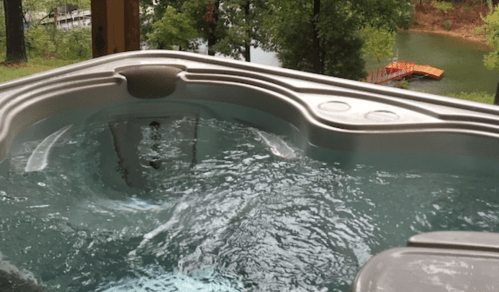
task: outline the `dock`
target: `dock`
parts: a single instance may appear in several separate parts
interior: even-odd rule
[[[381,84],[387,82],[401,79],[406,76],[419,75],[426,76],[436,80],[440,80],[444,74],[444,70],[439,69],[428,65],[418,65],[413,62],[399,61],[394,61],[383,67],[373,70],[372,69],[367,78],[367,82],[377,84]]]

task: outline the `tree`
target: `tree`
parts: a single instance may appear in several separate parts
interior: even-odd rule
[[[214,49],[224,55],[239,59],[241,55],[247,62],[251,62],[250,47],[265,47],[267,43],[267,37],[264,28],[262,25],[267,14],[266,1],[260,0],[228,0],[224,1],[222,9],[224,13],[219,18],[220,24],[226,29],[226,33],[219,40]]]
[[[190,15],[191,18],[195,20],[194,26],[198,31],[201,38],[207,42],[208,50],[208,55],[216,55],[215,45],[227,34],[227,28],[219,21],[222,13],[220,0],[190,0],[192,1],[187,1],[183,4],[182,9],[186,14]]]
[[[361,34],[364,41],[364,44],[362,50],[362,54],[365,59],[375,58],[379,63],[384,58],[391,58],[393,55],[392,49],[395,41],[396,32],[391,32],[385,29],[377,29],[371,26],[366,26],[361,30]]]
[[[25,44],[29,57],[54,57],[64,59],[80,59],[82,60],[91,58],[92,54],[91,32],[89,27],[74,28],[66,31],[61,30],[56,27],[54,21],[57,19],[53,16],[57,12],[65,11],[68,16],[78,17],[78,14],[90,9],[90,0],[23,0],[23,9],[25,18],[27,22],[27,29],[25,29]],[[41,25],[46,22],[55,25]]]
[[[20,63],[27,61],[25,45],[24,40],[24,25],[23,21],[22,0],[3,0],[5,16],[6,32],[6,46],[7,44],[6,62]]]
[[[140,33],[141,41],[146,42],[153,47],[160,49],[171,48],[172,45],[179,46],[183,48],[187,48],[196,49],[197,45],[196,40],[198,32],[193,37],[192,30],[196,31],[196,18],[194,18],[191,11],[192,7],[200,7],[200,3],[207,0],[154,0],[139,0],[141,11],[143,11],[140,16]],[[168,16],[182,22],[177,24],[168,20]],[[167,33],[175,38],[175,44],[168,40]],[[162,35],[167,38],[160,38],[160,31],[166,34]],[[184,9],[184,4],[192,3],[186,6],[190,9]],[[182,36],[182,32],[188,32],[188,35]],[[179,31],[174,27],[180,26]],[[193,29],[188,28],[189,26]]]
[[[493,51],[488,54],[484,55],[483,63],[485,67],[491,70],[494,69],[499,68],[499,9],[495,9],[491,11],[493,12],[482,18],[485,24],[477,31],[484,33],[486,38],[486,42],[489,46],[493,48]],[[499,81],[498,83],[495,96],[493,104],[499,105]]]
[[[284,67],[352,79],[358,79],[365,76],[365,64],[361,54],[364,43],[361,31],[364,27],[382,28],[392,32],[409,20],[410,5],[408,0],[312,0],[270,0],[269,5],[274,13],[266,18],[266,26],[270,31],[273,48]]]
[[[56,8],[75,8],[79,11],[90,10],[90,0],[23,0],[23,12],[25,17],[31,21],[30,25],[36,25],[46,18],[53,17]]]
[[[188,1],[184,0],[164,0],[153,4],[152,0],[141,0],[142,10],[149,11],[142,20],[141,34],[148,36],[144,39],[151,43],[152,31],[159,27],[153,28],[157,22],[161,21],[165,22],[166,19],[161,20],[165,15],[170,7],[175,8],[178,14],[187,16],[194,21],[190,23],[199,34],[196,36],[207,42],[209,55],[214,55],[218,52],[224,55],[231,56],[238,59],[242,56],[245,60],[250,61],[250,47],[264,46],[265,40],[263,26],[263,20],[266,13],[264,0],[192,0]],[[161,49],[168,46],[162,43],[164,38],[156,38],[153,45]],[[191,47],[196,46],[197,42],[191,39],[189,43]],[[183,24],[174,24],[186,30],[187,26]],[[189,34],[185,36],[190,38],[193,34]]]
[[[479,30],[484,33],[486,38],[486,42],[489,46],[493,48],[493,51],[488,54],[484,55],[483,61],[486,68],[491,69],[499,68],[499,9],[495,9],[489,14],[485,17],[482,17],[484,24]]]
[[[164,13],[163,17],[158,21],[152,24],[152,32],[147,35],[150,44],[162,49],[173,49],[173,46],[178,46],[184,49],[190,47],[190,41],[198,36],[197,32],[193,26],[193,22],[187,15],[180,13],[173,7],[169,6]]]

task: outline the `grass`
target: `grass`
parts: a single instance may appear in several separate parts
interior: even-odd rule
[[[82,60],[71,60],[49,59],[37,57],[29,58],[27,63],[18,65],[12,65],[0,63],[0,83],[41,72],[53,69],[67,65],[79,62]]]
[[[494,99],[494,95],[484,92],[463,92],[459,93],[447,93],[446,96],[467,100],[483,103],[489,104],[493,104]]]

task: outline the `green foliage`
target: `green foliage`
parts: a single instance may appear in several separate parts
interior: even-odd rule
[[[92,58],[92,37],[90,28],[75,28],[61,33],[63,33],[62,42],[59,48],[59,55],[61,59],[68,60],[84,60]]]
[[[190,16],[194,21],[194,26],[198,32],[200,37],[201,38],[208,43],[208,55],[215,55],[214,47],[219,40],[225,36],[227,29],[224,25],[223,18],[223,10],[220,9],[222,4],[221,4],[220,0],[191,0],[183,2],[182,11]]]
[[[186,1],[182,0],[169,0],[153,1],[157,3],[155,5],[152,0],[139,0],[140,10],[144,13],[140,13],[140,37],[142,42],[149,42],[148,35],[152,33],[153,29],[153,24],[161,20],[166,12],[168,6],[175,8],[178,12],[182,4]],[[164,46],[160,43],[156,45],[160,48]],[[191,0],[194,1],[202,1],[200,0]]]
[[[357,80],[365,76],[363,54],[363,48],[365,40],[360,32],[367,26],[392,32],[410,21],[410,4],[408,0],[380,0],[376,1],[364,0],[321,0],[319,16],[314,18],[314,1],[300,0],[269,0],[268,7],[273,13],[266,18],[265,23],[270,32],[272,43],[272,49],[277,52],[277,55],[284,67],[312,72],[323,73],[329,75]],[[317,59],[318,52],[321,71],[314,70],[314,63]],[[314,30],[314,23],[317,27],[317,31]],[[382,50],[386,55],[386,47]],[[364,52],[370,52],[368,47]]]
[[[91,0],[23,0],[23,12],[28,15],[38,20],[44,16],[43,14],[39,14],[39,12],[43,12],[47,14],[53,12],[56,7],[64,7],[67,5],[72,5],[77,7],[81,10],[90,10]]]
[[[226,56],[229,56],[235,59],[241,59],[241,55],[246,52],[245,51],[246,46],[251,46],[251,36],[241,27],[236,26],[234,27],[229,27],[225,36],[218,41],[212,49]]]
[[[485,66],[489,69],[499,68],[499,10],[495,9],[492,13],[489,13],[486,17],[482,17],[484,24],[477,32],[481,32],[485,34],[487,44],[492,47],[494,51],[488,54],[484,55],[484,59],[483,61]]]
[[[284,67],[289,68],[312,72],[313,68],[311,61],[310,51],[312,40],[313,28],[310,22],[310,17],[312,13],[312,3],[308,3],[303,1],[275,1],[271,3],[271,8],[274,12],[272,18],[267,18],[265,23],[272,36],[272,49],[277,52],[278,57]]]
[[[224,55],[239,59],[241,55],[248,61],[250,57],[249,52],[250,47],[266,46],[267,40],[266,30],[260,25],[268,15],[268,11],[266,7],[266,1],[258,0],[227,0],[223,2],[221,20],[219,24],[225,27],[224,35],[220,37],[218,43],[212,48]]]
[[[29,57],[39,57],[50,56],[55,57],[57,53],[57,43],[59,45],[61,36],[57,32],[57,31],[53,26],[47,27],[39,25],[41,26],[33,26],[29,28],[24,30],[25,36],[25,43],[27,51]]]
[[[148,43],[153,47],[167,49],[173,49],[173,46],[179,46],[183,48],[189,48],[191,44],[190,41],[198,37],[198,33],[194,28],[192,19],[187,16],[186,14],[177,12],[175,8],[168,6],[160,20],[152,24],[152,31],[147,36]]]
[[[362,51],[363,56],[367,59],[371,58],[375,59],[379,62],[384,58],[391,58],[393,55],[392,49],[394,44],[396,32],[391,32],[385,29],[377,28],[370,26],[366,26],[361,30],[361,34],[364,40],[364,45]]]
[[[404,80],[400,80],[395,83],[395,87],[402,89],[409,89],[410,87],[410,85],[408,81]]]
[[[53,58],[67,60],[81,60],[90,59],[92,56],[91,32],[89,28],[78,28],[65,31],[57,30],[52,25],[44,26],[39,24],[50,13],[52,13],[55,7],[62,7],[68,4],[71,4],[79,7],[79,9],[86,10],[90,9],[90,0],[75,0],[71,1],[65,0],[23,0],[23,10],[26,16],[31,20],[30,27],[24,30],[27,53],[30,58]],[[4,53],[6,45],[5,40],[5,23],[3,7],[3,1],[0,1],[0,53]]]
[[[432,1],[431,3],[433,7],[434,7],[437,12],[441,12],[445,14],[446,13],[453,8],[453,7],[452,3],[446,2]]]
[[[446,94],[447,96],[456,98],[478,102],[489,104],[493,104],[494,99],[494,95],[490,94],[486,92],[463,92],[459,93],[450,93]]]
[[[482,32],[484,32],[486,36],[487,44],[493,47],[499,47],[499,10],[496,9],[491,13],[484,17],[482,15],[482,20],[484,21],[484,25],[482,27]]]
[[[473,29],[473,33],[476,35],[478,35],[483,33],[483,28],[481,27],[474,27]]]
[[[448,21],[444,21],[443,24],[444,29],[447,31],[451,30],[451,23]]]
[[[497,51],[495,51],[488,54],[484,55],[483,61],[484,65],[487,69],[493,70],[494,69],[499,68],[499,52]]]
[[[49,57],[58,58],[66,60],[79,60],[90,59],[92,55],[92,47],[91,32],[89,28],[77,28],[66,31],[57,30],[52,26],[33,26],[25,30],[25,42],[29,57]]]

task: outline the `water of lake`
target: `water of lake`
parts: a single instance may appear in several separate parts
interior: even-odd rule
[[[491,50],[486,45],[438,34],[401,32],[397,34],[393,50],[394,56],[398,56],[399,60],[413,61],[419,64],[423,65],[427,64],[445,71],[444,77],[438,81],[425,78],[419,78],[411,80],[410,84],[413,90],[442,95],[453,92],[457,93],[462,92],[484,91],[491,94],[495,93],[496,88],[499,78],[499,69],[493,70],[488,70],[483,64],[483,56]],[[259,48],[251,48],[252,63],[275,66],[280,66],[279,60],[274,52],[266,52]],[[369,60],[365,66],[369,70],[384,65],[389,61],[378,63],[373,60]]]
[[[442,95],[452,92],[461,92],[484,91],[491,94],[495,93],[496,88],[499,77],[499,69],[493,70],[488,70],[483,64],[483,56],[491,50],[485,45],[443,35],[424,33],[413,33],[403,32],[397,34],[393,51],[396,56],[401,60],[413,61],[419,64],[423,65],[427,64],[445,71],[443,78],[439,81],[423,78],[412,80],[410,84],[415,90]],[[381,65],[371,60],[367,65],[368,69],[375,68]]]

